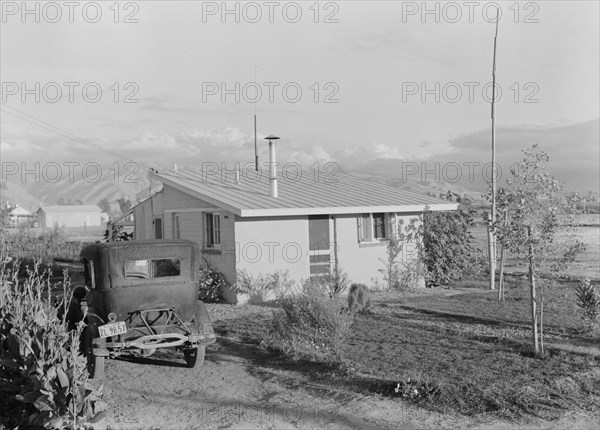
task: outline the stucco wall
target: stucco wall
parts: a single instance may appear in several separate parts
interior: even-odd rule
[[[308,217],[298,217],[236,218],[235,231],[236,244],[238,251],[235,256],[238,273],[243,270],[252,276],[269,274],[282,270],[287,270],[290,278],[299,284],[301,280],[309,278],[309,248]]]
[[[348,275],[350,282],[364,283],[370,288],[388,288],[384,279],[383,274],[380,270],[386,267],[383,261],[387,261],[387,248],[388,242],[384,241],[379,243],[358,243],[357,213],[353,215],[336,215],[338,264]],[[413,243],[404,248],[408,251],[401,258],[408,258],[416,254],[416,248]],[[404,215],[397,218],[404,221],[404,225],[408,224],[412,218],[418,216],[418,214]]]

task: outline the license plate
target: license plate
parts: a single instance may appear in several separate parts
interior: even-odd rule
[[[125,322],[120,322],[110,323],[98,327],[100,336],[102,338],[104,338],[126,333],[127,331]]]

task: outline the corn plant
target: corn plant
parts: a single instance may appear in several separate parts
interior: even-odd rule
[[[18,277],[19,262],[0,253],[0,369],[2,373],[0,390],[9,395],[9,399],[24,403],[28,412],[28,422],[18,423],[25,425],[42,425],[47,428],[79,428],[87,422],[96,418],[106,405],[101,401],[102,387],[92,388],[86,368],[86,360],[80,352],[79,340],[85,324],[80,321],[75,330],[69,331],[65,320],[67,311],[69,280],[65,270],[62,281],[63,297],[53,304],[52,292],[53,286],[50,281],[51,272],[47,270],[40,273],[38,264],[28,270],[25,279]]]

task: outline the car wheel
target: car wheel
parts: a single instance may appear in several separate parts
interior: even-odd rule
[[[83,349],[83,353],[87,360],[87,368],[90,379],[99,380],[102,378],[104,373],[105,357],[93,355],[93,340],[97,337],[98,333],[96,326],[89,325],[84,328],[82,345]]]
[[[187,367],[192,368],[197,368],[202,366],[204,360],[206,345],[201,345],[195,348],[188,348],[184,349],[184,356],[186,363]]]

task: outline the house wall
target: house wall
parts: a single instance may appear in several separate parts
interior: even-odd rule
[[[271,274],[280,270],[288,270],[289,278],[299,283],[310,276],[309,265],[309,245],[308,216],[301,217],[286,217],[236,218],[235,227],[235,234],[237,251],[235,256],[237,272],[245,271],[252,276]]]
[[[102,212],[78,212],[64,213],[48,212],[42,211],[45,215],[41,217],[42,227],[53,227],[56,223],[58,226],[73,227],[81,227],[85,226],[89,227],[102,226]]]
[[[163,195],[161,191],[134,208],[134,240],[154,239],[154,230],[153,219],[158,216],[162,216],[163,208]]]
[[[351,283],[363,283],[372,289],[387,288],[387,284],[380,270],[386,268],[388,242],[384,241],[376,243],[358,243],[358,214],[336,216],[338,266],[346,272]],[[400,258],[406,259],[416,255],[416,244],[410,244],[405,247],[406,251]],[[413,219],[420,214],[399,215],[397,220],[403,220],[405,226]]]
[[[203,257],[207,259],[211,267],[223,274],[229,283],[234,283],[236,278],[235,243],[235,233],[234,229],[235,215],[225,210],[218,211],[221,216],[221,251],[204,249],[205,242],[203,216],[206,211],[214,212],[215,207],[210,203],[189,195],[165,184],[163,190],[163,232],[165,238],[174,238],[174,214],[179,214],[179,226],[180,238],[194,241],[200,245]],[[226,292],[226,298],[230,301],[235,301],[230,292]]]

